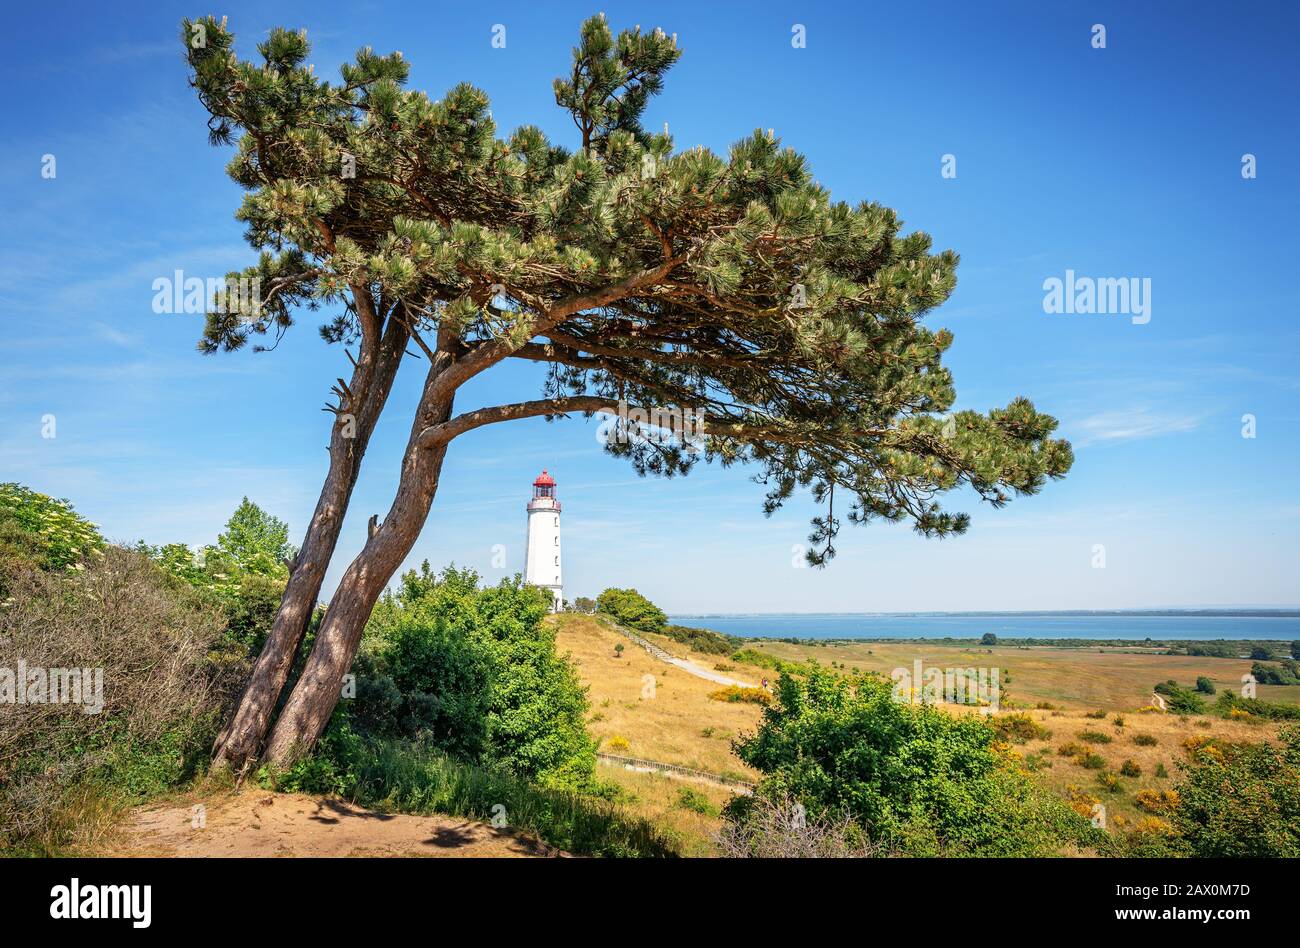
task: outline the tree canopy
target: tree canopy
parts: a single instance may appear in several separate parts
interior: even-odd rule
[[[263,297],[248,310],[210,314],[201,348],[234,350],[253,337],[286,330],[296,304],[341,303],[344,311],[321,328],[327,340],[375,338],[395,321],[409,329],[431,360],[430,334],[454,361],[435,383],[445,393],[507,357],[546,364],[542,399],[473,411],[428,429],[419,445],[430,447],[480,425],[520,417],[636,406],[681,409],[704,420],[702,445],[644,436],[640,421],[621,421],[606,450],[629,458],[639,473],[680,474],[700,459],[754,464],[769,514],[803,486],[828,508],[813,524],[811,562],[830,559],[841,521],[907,520],[926,536],[943,536],[967,529],[969,515],[944,511],[936,496],[963,485],[995,507],[1065,474],[1073,459],[1068,443],[1050,437],[1057,423],[1021,397],[992,412],[951,411],[956,392],[941,359],[953,336],[920,320],[954,291],[958,256],[932,250],[927,234],[905,233],[896,212],[874,202],[837,202],[815,181],[807,161],[769,130],[757,130],[720,155],[700,146],[679,151],[670,135],[643,128],[644,111],[681,51],[662,30],[611,32],[602,15],[584,23],[569,73],[555,82],[556,102],[572,116],[582,140],[575,150],[551,142],[533,125],[499,138],[483,91],[462,82],[437,100],[405,87],[410,67],[399,52],[384,56],[363,48],[332,83],[304,64],[310,50],[305,34],[276,28],[258,47],[260,62],[237,59],[230,30],[211,18],[184,23],[183,37],[214,142],[238,141],[229,172],[248,191],[238,215],[262,257],[241,276],[262,280]],[[836,513],[836,490],[849,509]]]
[[[635,589],[608,588],[599,595],[596,601],[597,611],[608,615],[617,622],[630,628],[645,632],[663,632],[667,624],[667,617],[665,613]]]
[[[245,496],[228,521],[225,530],[217,539],[217,548],[230,556],[243,568],[256,572],[275,572],[281,569],[284,561],[293,557],[294,551],[288,539],[288,525],[282,520],[268,513]]]

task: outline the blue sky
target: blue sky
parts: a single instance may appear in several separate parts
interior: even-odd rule
[[[318,314],[305,313],[275,353],[199,356],[201,316],[154,314],[152,281],[173,271],[218,276],[253,259],[233,215],[240,193],[222,171],[230,151],[207,146],[203,114],[187,85],[176,32],[182,15],[227,14],[245,56],[273,25],[308,28],[317,72],[333,75],[359,45],[402,52],[413,65],[411,85],[438,94],[465,79],[488,91],[500,128],[533,122],[570,144],[573,130],[550,93],[584,17],[603,8],[616,29],[638,25],[676,32],[685,54],[647,117],[652,128],[667,120],[679,147],[725,148],[760,126],[809,156],[818,179],[839,199],[880,201],[962,257],[957,291],[927,322],[950,328],[959,408],[990,408],[1023,393],[1058,418],[1078,457],[1070,477],[999,512],[949,498],[975,517],[966,536],[933,542],[897,525],[846,526],[827,570],[796,567],[813,507],[803,499],[765,520],[759,487],[741,470],[698,469],[683,480],[642,479],[598,448],[594,422],[533,420],[479,430],[452,444],[434,511],[411,559],[476,566],[490,580],[492,545],[506,546],[506,571],[522,570],[526,503],[531,479],[548,467],[564,504],[565,585],[569,597],[630,584],[674,612],[1105,608],[1295,603],[1300,525],[1300,335],[1293,283],[1299,189],[1294,42],[1300,16],[1290,4],[1251,3],[1227,12],[1185,3],[816,4],[610,3],[503,3],[135,5],[21,5],[9,10],[2,62],[11,73],[0,153],[4,227],[0,237],[0,476],[70,500],[114,539],[209,543],[244,494],[303,531],[325,468],[329,416],[319,411],[346,358],[317,337]],[[405,365],[367,459],[325,591],[364,542],[366,517],[387,510],[423,368]],[[1150,278],[1152,319],[1043,312],[1043,281],[1069,270],[1085,276]],[[536,397],[539,367],[521,364],[472,384],[457,407]],[[1256,155],[1258,178],[1241,177],[1245,153]],[[807,48],[792,48],[792,25],[806,26]],[[1094,23],[1106,25],[1106,49],[1091,46]],[[506,48],[491,47],[493,24],[506,26]],[[57,177],[41,178],[44,154],[56,156]],[[940,175],[943,155],[956,156],[956,178]],[[1256,416],[1256,438],[1241,437],[1244,414]],[[56,416],[57,437],[42,438],[44,415]],[[1093,568],[1096,544],[1105,545],[1105,569]]]

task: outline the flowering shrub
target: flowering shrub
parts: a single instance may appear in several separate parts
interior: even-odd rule
[[[1279,734],[1280,743],[1217,743],[1190,750],[1190,760],[1179,765],[1185,776],[1178,784],[1179,802],[1169,816],[1174,829],[1184,838],[1193,855],[1200,857],[1300,857],[1300,826],[1294,816],[1300,809],[1300,727],[1282,728]]]
[[[83,567],[87,558],[101,555],[105,544],[95,525],[76,514],[69,502],[44,495],[15,483],[0,484],[0,563],[25,562],[46,570],[75,570]]]
[[[1180,801],[1179,794],[1174,790],[1141,789],[1136,795],[1135,802],[1137,807],[1149,813],[1158,814],[1167,812],[1176,808]]]
[[[713,692],[708,696],[713,700],[735,703],[751,703],[769,705],[773,699],[765,689],[752,687],[744,688],[735,685]]]

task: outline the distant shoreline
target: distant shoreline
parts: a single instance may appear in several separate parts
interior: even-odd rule
[[[1040,617],[1133,616],[1205,617],[1282,618],[1300,618],[1300,607],[1289,608],[1189,609],[1072,610],[916,611],[888,612],[774,612],[752,613],[717,612],[676,614],[673,620],[686,618],[765,619],[867,618],[948,617]]]
[[[1108,644],[1148,647],[1180,647],[1182,643],[1214,641],[1284,643],[1300,640],[1300,609],[1237,609],[1159,610],[1134,610],[983,612],[675,614],[668,620],[683,626],[702,628],[739,638],[796,641],[837,641],[880,642],[922,640],[934,642],[976,642],[991,633],[1003,644]]]
[[[1291,639],[1094,639],[1068,638],[1001,638],[991,645],[982,643],[978,638],[961,638],[937,636],[897,637],[858,637],[848,638],[747,636],[742,638],[747,642],[780,642],[805,645],[876,644],[911,644],[921,642],[934,645],[947,645],[988,649],[999,647],[1031,648],[1038,647],[1066,649],[1119,648],[1153,650],[1185,649],[1190,646],[1203,646],[1210,643],[1228,643],[1246,651],[1253,646],[1272,646],[1278,648],[1273,660],[1288,658]],[[1202,657],[1249,657],[1245,655],[1230,656],[1207,655]]]

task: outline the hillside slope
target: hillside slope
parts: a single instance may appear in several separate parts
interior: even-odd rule
[[[589,692],[591,707],[587,728],[601,742],[601,751],[637,756],[749,780],[757,779],[757,773],[740,762],[731,751],[731,740],[757,728],[762,713],[759,705],[713,700],[708,696],[721,688],[720,684],[704,680],[655,658],[591,616],[569,613],[555,616],[558,650],[570,653]],[[721,664],[729,667],[719,670],[756,681],[772,672],[735,664],[725,657],[696,655],[679,646],[668,650],[706,668]],[[617,644],[625,645],[620,658],[614,649]],[[665,639],[655,644],[675,645]]]

